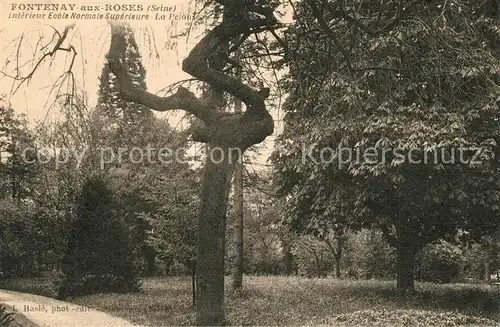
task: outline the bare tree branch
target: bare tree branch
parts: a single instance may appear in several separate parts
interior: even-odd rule
[[[136,87],[129,78],[119,58],[114,58],[112,55],[108,60],[110,69],[117,79],[119,86],[120,93],[125,100],[142,104],[153,110],[162,111],[181,109],[192,114],[207,124],[214,118],[213,109],[207,101],[201,101],[196,97],[194,93],[183,87],[179,86],[176,93],[170,96],[162,97]],[[125,29],[123,24],[109,21],[112,32],[111,47],[119,47],[125,45]],[[115,52],[111,51],[111,55]]]
[[[15,89],[14,93],[21,87],[23,83],[30,80],[33,76],[36,71],[43,61],[48,57],[53,57],[57,51],[64,51],[69,52],[74,51],[73,56],[70,67],[67,72],[71,72],[74,61],[77,54],[75,49],[72,45],[68,48],[62,48],[61,45],[65,41],[69,31],[76,25],[72,24],[66,26],[62,34],[62,36],[58,31],[54,32],[59,36],[59,38],[54,46],[52,50],[44,54],[38,61],[30,72],[26,77],[17,77],[16,79],[21,81],[19,85]],[[18,57],[19,59],[19,54]]]
[[[353,69],[351,63],[349,53],[344,49],[335,35],[330,28],[327,23],[324,19],[322,14],[316,5],[314,0],[306,0],[312,11],[314,16],[318,22],[320,26],[324,31],[332,40],[335,45],[339,50],[342,54],[349,70],[351,73]]]

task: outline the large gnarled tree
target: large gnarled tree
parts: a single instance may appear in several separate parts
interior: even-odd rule
[[[224,12],[222,21],[205,35],[182,62],[182,69],[194,77],[210,86],[210,90],[202,98],[180,86],[175,94],[165,97],[155,95],[136,87],[126,76],[119,59],[109,58],[111,69],[119,83],[122,97],[126,100],[141,104],[158,111],[181,109],[199,118],[203,122],[193,133],[193,140],[206,143],[208,151],[206,159],[201,198],[197,263],[197,325],[221,325],[225,323],[224,312],[224,256],[227,200],[233,165],[241,154],[249,147],[262,141],[273,132],[274,126],[272,117],[266,110],[265,99],[269,93],[268,89],[256,90],[222,71],[230,61],[231,53],[243,39],[254,33],[271,29],[278,24],[271,8],[262,7],[244,0],[233,1],[223,1]],[[245,103],[246,111],[240,115],[220,112],[224,91]],[[119,44],[124,32],[123,26],[119,24],[112,24],[112,44]]]

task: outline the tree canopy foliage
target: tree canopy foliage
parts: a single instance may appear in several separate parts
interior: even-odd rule
[[[404,257],[412,258],[416,251],[437,238],[453,235],[459,227],[478,235],[497,226],[500,194],[496,155],[498,140],[499,63],[496,2],[454,1],[444,3],[413,1],[387,1],[377,4],[367,1],[318,2],[311,0],[302,2],[296,7],[294,23],[289,32],[288,42],[290,71],[284,82],[290,95],[285,106],[285,128],[274,156],[282,182],[282,191],[288,195],[292,222],[300,228],[318,229],[325,225],[325,220],[359,226],[377,221],[389,240],[398,246],[400,275],[408,276],[398,283],[404,289],[412,289],[412,259],[403,262]]]

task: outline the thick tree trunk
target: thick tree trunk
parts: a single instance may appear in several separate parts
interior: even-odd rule
[[[406,237],[403,232],[398,235],[397,258],[397,288],[400,293],[406,293],[415,291],[414,274],[414,269],[415,247],[411,242],[410,238]]]
[[[225,324],[224,305],[224,266],[225,244],[226,213],[228,197],[228,189],[231,173],[227,152],[223,153],[224,158],[220,157],[220,151],[215,151],[216,146],[209,146],[205,167],[201,199],[201,208],[198,226],[199,233],[198,240],[198,250],[196,274],[196,281],[197,325],[204,326],[220,326]]]
[[[232,287],[234,292],[242,292],[244,256],[243,251],[243,232],[244,228],[243,219],[243,208],[244,204],[243,191],[243,165],[242,161],[235,163],[234,174],[234,196],[235,200],[234,217],[233,253],[233,269],[232,274],[233,282]],[[238,98],[235,103],[235,113],[239,114],[242,110],[242,102]]]

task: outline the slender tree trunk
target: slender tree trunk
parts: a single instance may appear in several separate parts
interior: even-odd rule
[[[244,201],[243,194],[243,165],[242,160],[235,163],[234,174],[234,195],[235,199],[234,218],[233,254],[234,255],[233,262],[233,269],[232,274],[233,282],[232,287],[234,292],[241,292],[242,288],[243,278],[244,253],[243,252],[243,229],[244,231],[243,214]],[[241,100],[237,99],[235,101],[235,113],[239,115],[242,111],[242,104]]]
[[[228,189],[231,177],[231,168],[229,164],[229,159],[226,148],[218,147],[224,150],[222,155],[220,151],[215,151],[216,146],[209,146],[206,160],[201,199],[201,208],[198,226],[199,233],[198,240],[198,250],[196,274],[196,281],[197,325],[204,326],[220,326],[225,324],[224,305],[224,268],[225,246],[226,212],[228,197]]]
[[[156,253],[151,247],[147,246],[146,245],[143,249],[143,255],[145,259],[146,267],[146,276],[150,277],[155,275],[155,265]]]
[[[314,254],[316,270],[316,275],[317,277],[321,277],[321,262],[319,257],[315,251],[312,253]]]
[[[490,259],[487,255],[484,261],[485,279],[486,282],[490,282],[491,280],[490,260]]]
[[[337,237],[336,238],[336,245],[337,247],[335,255],[336,273],[336,278],[341,278],[341,260],[343,252],[344,240],[344,234],[343,232],[339,232]]]
[[[196,264],[195,262],[192,266],[192,271],[191,269],[192,275],[192,301],[194,307],[196,304]]]
[[[406,231],[400,231],[398,236],[397,253],[397,288],[400,293],[406,293],[415,291],[414,274],[415,247],[413,243],[412,245],[411,238],[408,236]]]
[[[234,229],[233,248],[234,256],[232,278],[233,276],[233,283],[232,287],[234,292],[239,292],[242,290],[244,257],[243,250],[243,232],[244,228],[243,219],[243,206],[244,202],[243,195],[243,168],[242,163],[235,163],[234,190],[235,201],[234,220]]]
[[[343,251],[344,239],[344,231],[341,229],[337,229],[334,233],[335,246],[327,237],[324,241],[333,255],[334,256],[335,264],[335,272],[336,278],[341,278],[341,260]]]
[[[293,272],[293,256],[291,252],[291,246],[289,240],[284,240],[282,241],[283,253],[283,257],[284,271],[287,276],[291,275]]]

